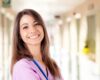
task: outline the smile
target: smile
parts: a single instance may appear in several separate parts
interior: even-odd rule
[[[27,38],[31,39],[35,39],[39,37],[41,35],[37,34],[39,35],[35,35]]]

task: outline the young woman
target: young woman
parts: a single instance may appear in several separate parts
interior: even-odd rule
[[[31,9],[25,9],[23,10],[17,14],[15,21],[13,35],[13,52],[12,56],[11,71],[13,80],[62,80],[62,79],[59,68],[58,67],[54,60],[51,59],[49,55],[49,41],[46,29],[43,21],[40,15],[35,11]]]

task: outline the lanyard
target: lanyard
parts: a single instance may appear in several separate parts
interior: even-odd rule
[[[35,64],[39,69],[43,75],[46,79],[47,80],[48,80],[48,78],[43,71],[39,65],[34,59],[33,61]]]

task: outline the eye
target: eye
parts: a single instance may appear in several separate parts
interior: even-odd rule
[[[24,26],[23,29],[27,29],[28,27],[29,26]]]
[[[34,26],[36,27],[37,26],[41,26],[41,24],[39,23],[35,23]]]

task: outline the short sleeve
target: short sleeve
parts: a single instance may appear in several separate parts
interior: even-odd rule
[[[13,71],[13,76],[12,74],[13,80],[40,80],[38,74],[31,68],[30,64],[25,61],[26,60],[20,60],[22,61],[18,61],[14,66]]]

